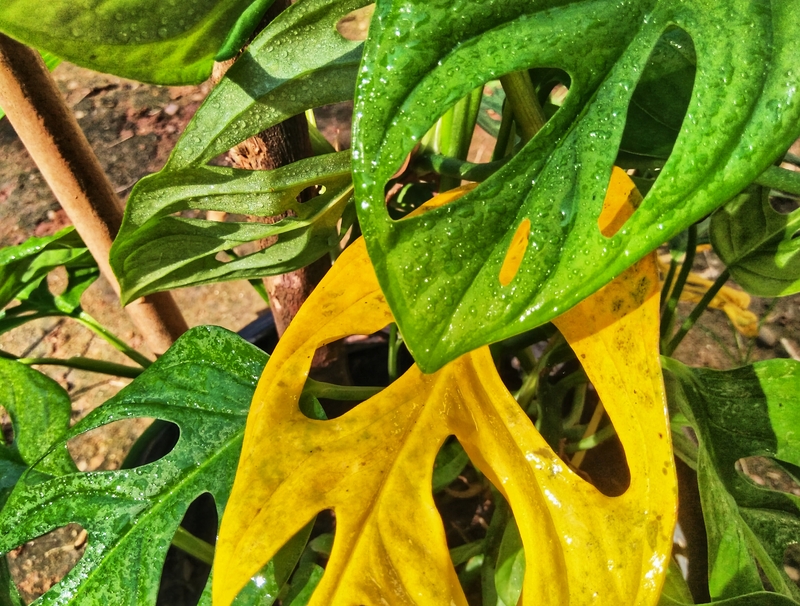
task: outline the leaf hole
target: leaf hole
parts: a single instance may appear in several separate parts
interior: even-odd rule
[[[213,550],[218,530],[218,515],[214,497],[208,493],[202,493],[190,504],[174,536],[167,553],[162,572],[156,605],[165,606],[179,604],[188,606],[198,604],[209,576],[211,568],[210,560],[213,559]]]
[[[789,494],[800,498],[800,473],[800,469],[786,463],[779,462],[771,458],[759,456],[741,458],[735,463],[736,470],[751,483],[759,487]]]
[[[0,444],[3,444],[10,447],[14,441],[14,430],[10,415],[4,407],[0,405]]]
[[[340,35],[347,40],[354,41],[362,41],[366,40],[372,16],[375,9],[375,4],[373,3],[350,12],[339,20],[335,26]]]
[[[783,563],[785,572],[791,581],[800,588],[800,543],[794,542],[788,545],[784,553],[784,559]]]
[[[353,100],[348,100],[343,102],[316,107],[313,111],[317,130],[336,152],[351,148],[351,128],[353,109]]]
[[[75,567],[83,556],[88,543],[88,534],[79,524],[73,523],[55,529],[12,550],[6,555],[10,575],[24,603],[28,604],[37,599],[56,585]]]
[[[499,274],[499,280],[501,285],[505,287],[509,285],[517,274],[528,246],[531,229],[531,219],[525,218],[519,225],[512,239],[508,249]]]
[[[240,592],[233,602],[233,606],[249,606],[253,604],[272,604],[277,596],[281,595],[281,604],[307,604],[321,578],[335,542],[336,520],[333,510],[323,510],[308,524],[301,529],[276,553],[274,557],[255,574]]]
[[[800,199],[790,198],[778,195],[779,196],[770,196],[769,201],[770,205],[775,212],[784,215],[788,215],[792,213],[800,207]],[[792,239],[798,236],[796,233]]]
[[[67,447],[76,465],[80,471],[116,470],[122,467],[123,462],[128,463],[126,457],[135,445],[139,445],[140,436],[148,436],[147,429],[152,426],[153,418],[134,418],[115,421],[77,435],[67,442]],[[136,467],[144,463],[130,466]]]

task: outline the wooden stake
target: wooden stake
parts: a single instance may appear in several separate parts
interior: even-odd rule
[[[121,224],[123,212],[120,202],[74,116],[64,102],[51,75],[38,54],[32,49],[0,33],[0,105],[47,182],[94,257],[102,273],[119,295],[119,285],[109,265],[109,250]],[[138,300],[127,306],[126,310],[154,353],[160,356],[188,327],[170,293],[158,293]]]

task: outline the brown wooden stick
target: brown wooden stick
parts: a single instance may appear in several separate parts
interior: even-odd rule
[[[119,285],[109,265],[109,250],[121,224],[123,212],[120,202],[74,116],[64,102],[51,75],[38,54],[32,49],[0,33],[0,105],[47,182],[94,257],[102,273],[119,295]],[[154,353],[160,356],[188,327],[170,293],[160,293],[137,300],[125,308]]]

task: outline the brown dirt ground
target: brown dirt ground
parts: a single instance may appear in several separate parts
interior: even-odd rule
[[[137,179],[162,167],[174,143],[208,91],[208,86],[170,88],[145,85],[63,64],[53,73],[68,104],[72,108],[120,197],[126,198]],[[722,311],[709,311],[681,345],[675,356],[692,365],[727,369],[749,361],[796,355],[800,348],[800,297],[790,297],[773,302],[754,298],[751,309],[765,320],[759,339],[745,339],[735,334]],[[6,119],[0,122],[0,246],[17,244],[32,236],[50,235],[69,222]],[[87,537],[80,527],[72,525],[21,546],[8,555],[11,568],[26,601],[31,601],[51,587],[80,559]],[[0,347],[17,355],[41,357],[88,356],[125,364],[127,358],[85,329],[69,321],[54,319],[35,322],[0,337]],[[213,323],[237,331],[264,310],[264,303],[245,281],[178,290],[174,294],[190,326]],[[80,470],[117,469],[135,439],[150,421],[145,419],[118,422],[81,436],[70,443],[70,450]],[[129,382],[86,372],[55,367],[40,368],[67,389],[73,399],[73,421],[77,421]],[[120,307],[108,284],[101,279],[89,289],[83,299],[86,310],[130,344],[145,351],[143,340]],[[319,114],[322,132],[339,148],[349,148],[349,130],[338,126],[349,122],[350,105],[344,104]],[[477,128],[469,160],[487,161],[494,140]],[[769,465],[756,461],[751,467],[756,478],[779,489],[798,490],[783,479],[772,477]],[[712,253],[699,254],[695,268],[713,279],[720,268]],[[686,316],[692,306],[681,304],[679,312]],[[0,424],[8,421],[0,407]],[[53,277],[54,288],[58,287],[58,276]]]

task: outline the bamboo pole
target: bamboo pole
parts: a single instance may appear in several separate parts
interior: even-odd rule
[[[0,105],[50,187],[94,257],[102,273],[119,296],[119,285],[109,265],[109,250],[122,222],[123,210],[118,198],[74,116],[64,102],[51,75],[38,54],[32,49],[0,33]],[[188,327],[170,293],[158,293],[137,300],[125,308],[153,352],[160,356]]]

